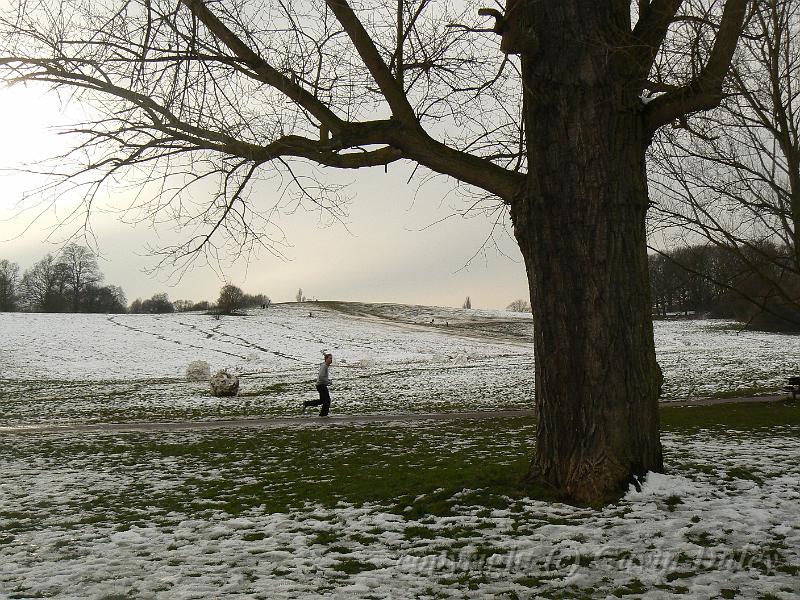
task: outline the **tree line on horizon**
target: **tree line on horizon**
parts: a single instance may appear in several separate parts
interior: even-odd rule
[[[271,299],[264,293],[252,294],[245,293],[237,285],[225,284],[221,289],[216,304],[207,300],[197,301],[183,299],[171,301],[166,293],[157,293],[148,299],[137,298],[131,303],[127,312],[134,314],[155,314],[179,312],[213,312],[223,314],[233,314],[238,311],[247,308],[264,307],[271,304]]]
[[[49,253],[23,272],[17,263],[0,258],[0,312],[98,313],[165,313],[195,311],[217,311],[227,315],[244,308],[269,305],[271,301],[266,294],[247,294],[235,285],[227,284],[222,287],[217,302],[182,300],[171,301],[166,293],[157,293],[147,299],[137,298],[128,305],[123,289],[118,285],[103,284],[104,276],[99,268],[96,255],[90,248],[74,243],[69,243],[57,254]]]
[[[683,246],[649,255],[650,278],[654,317],[687,316],[734,319],[754,328],[783,331],[800,331],[800,311],[795,304],[785,300],[786,291],[800,298],[800,278],[791,268],[785,269],[780,266],[792,254],[790,249],[768,242],[754,244],[743,253],[708,243]],[[266,294],[246,294],[236,285],[224,284],[216,302],[181,299],[172,301],[164,291],[145,299],[137,298],[128,305],[122,287],[104,284],[96,256],[89,248],[72,243],[66,246],[56,255],[49,253],[21,274],[19,264],[0,259],[0,312],[61,312],[155,314],[196,311],[213,311],[230,315],[241,309],[270,305],[271,301]],[[508,305],[507,310],[527,312],[532,309],[526,300],[518,299]],[[468,296],[463,308],[471,308]]]
[[[44,257],[22,273],[18,264],[4,259],[0,261],[0,312],[45,312],[122,313],[127,311],[126,297],[120,286],[103,284],[104,276],[100,270],[95,253],[86,247],[75,243],[69,243],[56,256],[48,252]]]
[[[682,315],[703,316],[737,320],[753,328],[777,331],[800,331],[800,275],[788,264],[794,252],[790,249],[764,240],[733,252],[727,247],[706,243],[685,246],[649,255],[650,277],[654,317],[659,318]]]

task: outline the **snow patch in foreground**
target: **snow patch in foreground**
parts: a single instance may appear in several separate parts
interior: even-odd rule
[[[656,497],[663,497],[689,495],[697,493],[697,486],[690,480],[684,477],[676,475],[670,475],[651,471],[647,473],[644,479],[640,484],[640,490],[637,490],[635,486],[631,484],[628,491],[625,496],[625,500],[631,501]]]

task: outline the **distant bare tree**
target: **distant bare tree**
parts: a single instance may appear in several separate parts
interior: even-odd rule
[[[19,281],[19,265],[4,259],[0,261],[0,312],[12,312],[17,310],[17,288]]]
[[[223,314],[229,315],[242,308],[244,304],[244,294],[241,288],[231,284],[227,284],[222,287],[217,303],[217,310]]]
[[[23,306],[26,310],[40,312],[61,312],[69,305],[66,293],[69,280],[69,275],[65,265],[57,260],[53,255],[48,253],[45,257],[36,263],[29,269],[24,272],[20,285],[21,296]]]
[[[531,312],[531,307],[528,301],[521,299],[517,299],[510,303],[506,308],[507,310],[517,312]]]
[[[168,294],[164,293],[157,293],[150,298],[145,300],[137,299],[131,303],[130,313],[147,313],[151,314],[170,313],[175,312],[175,308],[173,304],[169,299]]]
[[[102,278],[95,255],[89,248],[73,243],[69,243],[60,252],[58,260],[66,272],[68,280],[68,288],[71,299],[71,306],[72,312],[79,312],[81,308],[81,299],[88,288],[97,284]]]
[[[242,307],[268,307],[271,302],[271,300],[267,295],[262,293],[256,294],[250,294],[244,293],[242,301]]]
[[[462,305],[463,310],[464,309],[471,309],[472,305],[471,300],[469,296],[468,295]]]
[[[194,303],[193,301],[184,299],[180,299],[173,302],[174,307],[177,312],[186,312],[191,310]]]
[[[88,284],[84,287],[81,297],[81,301],[82,310],[86,312],[97,313],[125,313],[127,304],[125,294],[121,288],[113,285],[99,286],[92,284]]]

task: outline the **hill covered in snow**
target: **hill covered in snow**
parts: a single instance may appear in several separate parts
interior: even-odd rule
[[[386,304],[308,302],[279,304],[242,315],[219,317],[198,313],[109,315],[0,313],[4,342],[0,351],[0,384],[4,389],[4,423],[117,419],[183,418],[296,414],[299,403],[314,396],[313,381],[323,348],[334,351],[334,407],[337,413],[357,413],[531,408],[533,393],[533,320],[527,313]],[[722,321],[670,321],[655,323],[657,355],[665,374],[664,401],[778,389],[788,374],[800,370],[800,336],[738,331],[734,324]],[[213,371],[224,368],[242,377],[240,398],[224,400],[209,398],[204,384],[184,380],[187,366],[196,359],[209,362]]]

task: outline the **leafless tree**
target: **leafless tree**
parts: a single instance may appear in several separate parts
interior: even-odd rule
[[[43,312],[61,312],[67,307],[66,293],[69,280],[69,275],[65,265],[57,260],[52,254],[48,253],[47,255],[24,272],[20,285],[20,292],[23,308],[28,311]]]
[[[216,253],[221,239],[232,239],[236,247],[277,238],[271,219],[279,209],[252,193],[257,178],[283,178],[301,199],[339,218],[343,211],[332,188],[319,184],[329,168],[351,169],[411,161],[423,172],[451,177],[475,206],[506,207],[526,265],[535,320],[537,449],[527,477],[579,502],[603,502],[618,495],[638,475],[663,469],[658,420],[659,372],[655,357],[648,289],[645,216],[649,203],[644,155],[657,129],[684,115],[716,106],[747,12],[748,0],[608,0],[595,2],[508,0],[504,10],[482,9],[471,1],[283,0],[41,0],[36,3],[17,1],[2,23],[0,61],[5,80],[44,83],[93,105],[95,117],[73,129],[84,136],[58,172],[73,186],[84,186],[87,210],[100,189],[114,180],[133,185],[160,180],[160,188],[145,187],[136,205],[143,218],[180,220],[198,232],[175,252],[179,259],[201,249]],[[214,180],[218,192],[190,213],[194,184]]]
[[[4,259],[0,261],[0,312],[11,312],[17,310],[17,289],[19,281],[19,265],[13,262]]]
[[[129,312],[134,313],[158,314],[175,312],[175,307],[169,298],[167,293],[156,293],[150,298],[145,300],[137,299],[132,302],[130,308]]]
[[[230,315],[244,306],[244,294],[240,287],[230,284],[226,284],[221,289],[219,297],[217,301],[217,310],[223,314]]]
[[[61,251],[58,258],[66,273],[68,280],[68,287],[71,303],[71,312],[79,312],[82,296],[85,290],[101,281],[102,277],[95,255],[88,247],[69,242]]]
[[[515,312],[531,312],[531,307],[529,302],[523,299],[516,299],[507,306],[506,309],[507,310]]]
[[[124,292],[119,286],[112,285],[98,286],[94,284],[87,284],[84,289],[81,295],[81,310],[86,312],[97,313],[126,313],[127,301]]]
[[[757,293],[748,297],[761,310],[800,322],[800,136],[800,0],[767,0],[756,4],[745,34],[734,59],[725,97],[718,108],[677,122],[675,127],[664,130],[653,150],[652,161],[655,208],[651,216],[653,228],[666,230],[670,243],[708,241],[731,254],[751,278],[760,281]]]

